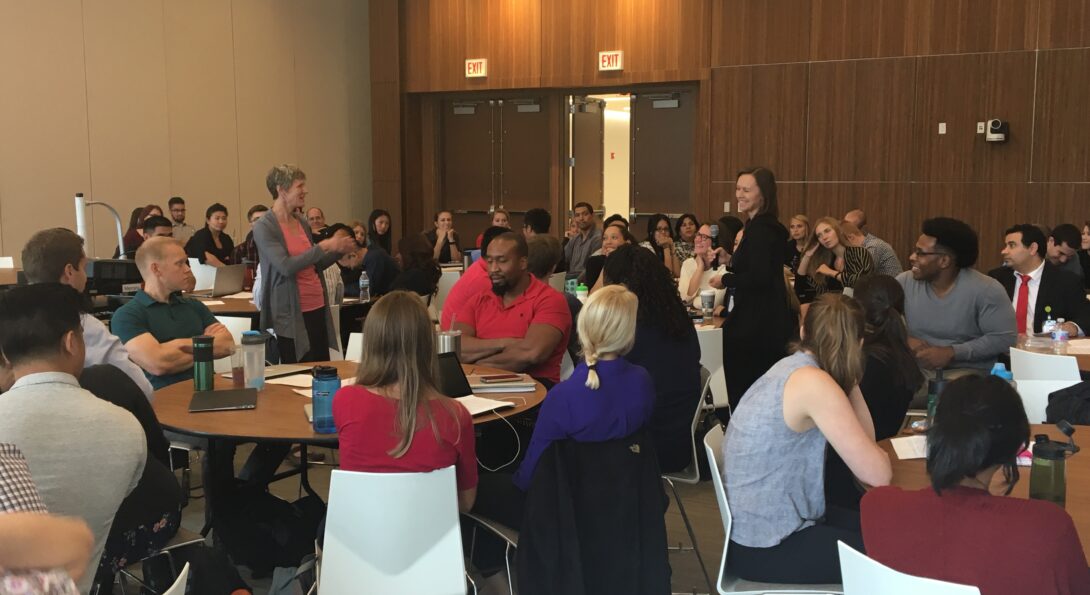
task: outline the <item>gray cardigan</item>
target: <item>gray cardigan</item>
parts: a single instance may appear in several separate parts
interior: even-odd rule
[[[302,314],[296,274],[308,267],[314,268],[325,293],[324,269],[337,261],[342,256],[337,253],[326,253],[314,243],[309,227],[303,217],[295,215],[312,244],[311,250],[297,256],[289,256],[284,235],[273,211],[269,211],[253,225],[253,238],[259,254],[259,265],[262,282],[262,290],[258,306],[260,310],[260,329],[273,329],[277,335],[293,339],[297,358],[301,358],[311,349]],[[337,339],[328,307],[324,308],[329,344],[330,349],[338,349]]]

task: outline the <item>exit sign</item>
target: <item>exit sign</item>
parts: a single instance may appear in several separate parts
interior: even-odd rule
[[[465,62],[465,76],[468,78],[476,78],[487,77],[487,59],[467,59]]]
[[[623,70],[623,51],[611,51],[599,52],[598,63],[598,67],[599,71],[618,71]]]

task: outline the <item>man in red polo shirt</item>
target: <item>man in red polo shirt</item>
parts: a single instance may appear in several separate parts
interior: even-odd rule
[[[451,288],[445,300],[441,311],[440,326],[442,330],[450,330],[455,319],[461,316],[460,311],[463,305],[472,297],[490,291],[492,284],[489,276],[488,265],[484,256],[492,239],[504,233],[511,232],[508,228],[493,226],[485,230],[482,235],[481,252],[482,256],[463,272],[461,276]]]
[[[470,297],[458,311],[454,329],[462,331],[461,350],[464,361],[517,372],[526,372],[548,386],[559,383],[561,360],[571,332],[572,320],[566,301],[561,294],[530,274],[527,267],[527,243],[522,235],[509,232],[498,236],[489,243],[485,254],[492,291],[482,292]]]

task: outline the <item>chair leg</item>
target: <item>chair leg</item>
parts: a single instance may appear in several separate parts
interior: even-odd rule
[[[668,478],[663,478],[670,487],[689,536],[692,547],[692,550],[696,557],[700,566],[710,592],[716,592],[712,584],[701,554],[699,551],[694,532],[686,512],[681,498],[673,482]]]

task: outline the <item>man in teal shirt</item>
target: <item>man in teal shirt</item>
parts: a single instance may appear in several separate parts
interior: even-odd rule
[[[200,301],[183,296],[181,292],[193,289],[195,281],[184,249],[180,242],[172,238],[156,237],[146,240],[136,253],[136,263],[144,280],[144,289],[138,291],[134,298],[116,311],[111,321],[111,331],[121,339],[133,360],[142,368],[155,390],[193,377],[192,337],[200,335],[213,336],[213,357],[218,358],[229,355],[234,343],[231,334]]]

